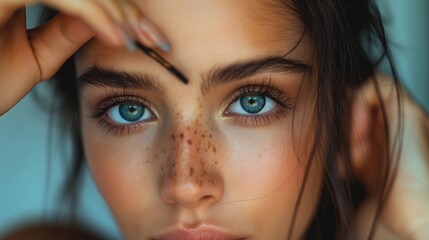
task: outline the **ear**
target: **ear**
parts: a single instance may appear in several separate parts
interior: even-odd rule
[[[338,167],[340,174],[343,179],[348,179],[357,177],[364,173],[365,166],[367,163],[367,156],[369,153],[369,146],[368,142],[370,133],[370,127],[372,119],[370,107],[367,100],[364,96],[360,90],[353,94],[353,98],[351,102],[351,107],[349,123],[349,127],[348,132],[349,140],[351,168],[353,176],[349,176],[349,172],[346,169],[346,163],[347,159],[338,158]]]
[[[383,175],[383,168],[385,161],[385,135],[382,118],[381,105],[376,93],[373,81],[369,81],[364,86],[354,92],[352,102],[349,135],[349,142],[352,172],[353,176],[346,176],[345,165],[340,159],[339,164],[340,173],[346,178],[351,177],[359,181],[370,191],[376,191],[380,184],[380,180]]]
[[[362,180],[361,178],[364,178],[366,166],[369,164],[370,144],[370,127],[373,123],[372,109],[365,96],[362,92],[357,92],[352,102],[352,106],[350,124],[350,140],[350,150],[352,170],[356,177]]]

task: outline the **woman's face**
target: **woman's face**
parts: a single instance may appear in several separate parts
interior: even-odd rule
[[[296,62],[311,65],[311,42],[306,38],[291,52],[301,36],[302,30],[293,12],[282,5],[271,5],[266,1],[161,1],[136,1],[147,17],[152,20],[162,29],[172,46],[172,51],[162,55],[190,79],[188,86],[182,83],[162,67],[141,52],[131,53],[121,49],[110,49],[94,39],[82,49],[77,59],[80,89],[82,135],[88,164],[97,185],[112,211],[126,239],[230,239],[286,239],[307,164],[314,133],[314,97],[315,82],[312,78],[312,71]],[[293,232],[295,237],[301,236],[311,220],[318,201],[322,171],[316,162],[312,163]],[[304,84],[304,75],[309,76]]]

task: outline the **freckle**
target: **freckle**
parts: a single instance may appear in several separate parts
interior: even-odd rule
[[[173,133],[171,136],[171,137],[174,141],[175,139],[175,137]]]
[[[210,134],[209,137],[212,138],[212,134]]]
[[[214,153],[216,153],[216,147],[214,145],[213,148],[212,148]]]
[[[149,162],[149,160],[147,160],[143,163],[148,164]]]
[[[190,128],[191,127],[187,126],[187,130],[190,130]]]
[[[194,172],[193,168],[190,168],[189,176],[192,176],[193,174],[193,170]]]
[[[184,134],[182,132],[180,135],[181,140],[182,139],[184,139]]]
[[[200,150],[200,148],[197,148],[197,152],[201,151]]]
[[[163,153],[166,154],[166,150],[164,148]]]
[[[187,143],[190,145],[192,145],[192,140],[188,139],[190,140],[187,140]]]
[[[177,176],[177,172],[174,172],[173,176]]]
[[[215,165],[219,164],[218,163],[218,161],[215,161]]]
[[[205,138],[205,134],[202,134],[201,137]]]
[[[175,163],[174,164],[173,162],[172,167],[175,167]]]
[[[156,154],[153,155],[155,156],[153,157],[158,158],[158,155]]]

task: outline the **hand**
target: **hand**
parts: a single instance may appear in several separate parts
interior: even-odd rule
[[[4,0],[0,0],[0,7],[0,116],[8,111],[38,83],[51,77],[71,55],[77,51],[82,45],[95,36],[110,47],[124,47],[133,48],[133,39],[138,40],[150,47],[160,47],[167,51],[167,42],[160,32],[154,25],[144,18],[140,10],[129,0]],[[25,5],[36,1],[57,9],[60,13],[50,21],[39,28],[26,31]]]
[[[375,239],[391,239],[395,236],[399,239],[427,239],[429,232],[429,116],[421,110],[404,91],[400,90],[401,100],[403,111],[403,132],[402,145],[397,174],[387,201],[383,207],[383,211],[380,217],[380,223],[375,235]],[[372,222],[380,193],[381,178],[386,162],[382,161],[383,155],[388,148],[383,136],[383,124],[380,117],[380,104],[377,99],[375,89],[372,83],[368,83],[357,93],[353,113],[353,117],[356,121],[355,125],[352,130],[352,145],[353,167],[357,177],[365,186],[369,193],[368,199],[362,204],[359,210],[357,219],[358,231],[367,233]],[[395,134],[398,130],[398,108],[393,81],[382,76],[378,76],[376,80],[380,83],[381,96],[385,104],[390,135],[389,140],[391,144],[395,141]],[[366,238],[363,234],[360,238]]]

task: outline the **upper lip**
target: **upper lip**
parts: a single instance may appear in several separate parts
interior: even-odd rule
[[[159,240],[243,240],[247,238],[243,237],[235,236],[234,235],[221,230],[214,227],[206,226],[200,226],[200,227],[192,229],[176,228],[171,230],[160,236],[154,239]]]

